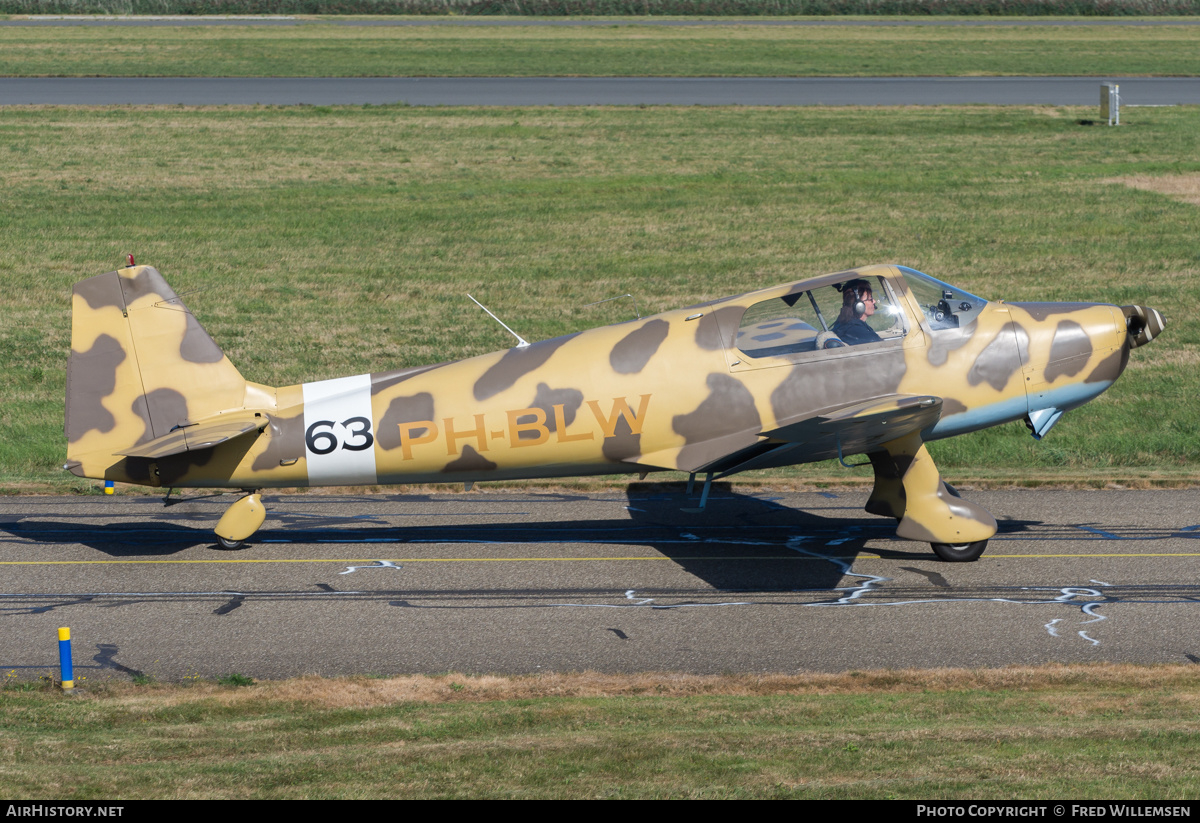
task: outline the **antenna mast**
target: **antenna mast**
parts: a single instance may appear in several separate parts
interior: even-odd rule
[[[476,304],[519,341],[516,348],[522,348],[530,346],[530,343],[523,338],[509,327],[485,306],[468,293],[467,296]]]

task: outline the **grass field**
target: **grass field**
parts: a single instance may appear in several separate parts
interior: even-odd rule
[[[814,16],[852,16],[891,17],[909,15],[918,17],[963,15],[971,17],[1060,16],[1104,17],[1179,16],[1200,14],[1198,0],[0,0],[0,14],[209,15],[254,15],[265,14],[360,15],[374,17],[389,15],[412,15],[442,17],[458,16],[489,20],[506,15],[520,18],[565,16],[610,19],[617,17],[671,17],[748,18]]]
[[[344,27],[325,20],[294,27],[0,28],[0,76],[642,76],[1074,75],[1200,75],[1200,26],[1033,27],[772,27],[737,25],[681,28],[620,23],[607,27]]]
[[[449,676],[335,680],[311,678],[238,687],[238,676],[183,686],[108,684],[89,687],[78,697],[13,685],[0,690],[0,795],[7,799],[390,798],[459,797],[548,798],[704,798],[1120,799],[1193,800],[1200,791],[1196,749],[1200,672],[1195,666],[1132,667],[1108,665],[965,671],[852,672],[840,675],[707,677],[672,675],[549,675],[518,678]]]
[[[465,299],[469,290],[528,338],[543,338],[627,318],[628,301],[583,307],[605,297],[634,292],[643,314],[857,265],[888,261],[910,265],[989,298],[1136,302],[1158,307],[1169,321],[1163,338],[1137,352],[1115,389],[1067,417],[1038,445],[1018,423],[934,445],[949,477],[1063,477],[1095,483],[1195,479],[1200,465],[1200,407],[1196,406],[1200,288],[1200,209],[1194,201],[1200,176],[1200,111],[1190,107],[1130,110],[1119,130],[1079,124],[1095,110],[1047,108],[759,109],[455,109],[302,107],[234,109],[0,109],[0,278],[0,480],[8,491],[64,487],[62,417],[71,283],[122,264],[126,251],[160,268],[248,379],[277,385],[463,357],[510,346],[510,338]],[[845,469],[824,465],[815,474],[847,476]]]

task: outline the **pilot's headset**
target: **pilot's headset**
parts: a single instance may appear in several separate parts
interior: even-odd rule
[[[843,306],[851,306],[856,319],[860,319],[865,315],[866,309],[862,294],[872,291],[870,285],[866,280],[856,279],[842,285]]]

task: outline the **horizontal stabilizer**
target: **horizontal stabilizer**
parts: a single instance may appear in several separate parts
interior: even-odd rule
[[[223,414],[194,424],[183,425],[164,435],[117,453],[125,456],[158,459],[171,455],[213,447],[222,443],[247,434],[259,432],[270,423],[266,411],[245,410]]]

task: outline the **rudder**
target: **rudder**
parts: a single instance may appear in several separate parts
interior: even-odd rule
[[[116,454],[163,436],[176,429],[223,412],[244,408],[248,384],[155,268],[140,265],[110,272],[77,283],[73,289],[71,350],[67,373],[65,431],[68,442],[68,469],[81,476],[100,477],[110,476]]]

